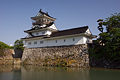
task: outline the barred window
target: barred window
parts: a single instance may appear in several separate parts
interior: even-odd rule
[[[75,38],[73,38],[73,41],[75,41]]]
[[[37,41],[35,41],[34,44],[37,44]]]
[[[43,31],[42,34],[45,34],[45,31]]]
[[[66,41],[64,38],[64,43]]]
[[[39,33],[36,33],[36,35],[39,35]]]
[[[28,42],[28,45],[31,45],[31,42]]]
[[[57,44],[57,39],[56,42]]]
[[[43,41],[40,41],[40,44],[43,44]]]

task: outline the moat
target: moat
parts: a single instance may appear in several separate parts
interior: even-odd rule
[[[0,80],[119,80],[120,78],[119,73],[120,75],[120,70],[105,69],[97,68],[86,69],[78,68],[74,68],[58,67],[47,67],[33,66],[29,65],[25,66],[13,65],[15,66],[8,65],[4,66],[6,65],[0,65]]]

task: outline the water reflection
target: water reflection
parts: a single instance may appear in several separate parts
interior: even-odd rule
[[[102,69],[98,69],[92,68],[94,69],[89,69],[73,68],[67,68],[63,67],[65,68],[55,67],[46,67],[34,66],[26,65],[28,66],[13,65],[15,66],[11,65],[0,65],[0,80],[119,80],[120,78],[119,73],[120,75],[120,70],[116,70]]]
[[[0,80],[21,80],[21,66],[19,65],[0,65]]]
[[[90,79],[93,80],[120,80],[120,70],[106,69],[102,69],[98,68],[100,69],[96,68],[98,69],[94,68],[92,70],[91,68],[89,72],[90,74]]]
[[[67,68],[53,67],[46,67],[32,66],[24,66],[24,68],[22,68],[22,72],[23,70],[22,75],[22,79],[25,80],[40,80],[38,79],[45,80],[88,80],[89,78],[89,70],[87,69],[73,68]],[[25,77],[28,76],[30,77]]]
[[[13,66],[9,65],[11,66],[6,66],[2,65],[1,67],[0,65],[0,80],[88,80],[89,78],[89,71],[88,69],[72,68],[68,68],[52,67],[48,67],[32,66],[29,65],[25,66],[18,66],[20,65]]]

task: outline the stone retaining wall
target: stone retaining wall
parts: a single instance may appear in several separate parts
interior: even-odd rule
[[[3,51],[5,55],[4,56],[0,56],[0,65],[6,65],[11,64],[9,65],[13,64],[13,60],[14,62],[12,55],[14,52],[14,50],[12,49],[4,49],[4,51]]]
[[[25,48],[23,54],[22,59],[22,63],[25,64],[37,65],[46,66],[60,66],[75,67],[89,67],[89,57],[87,45],[76,45],[72,46],[66,46],[56,47],[40,48]]]
[[[14,64],[17,65],[15,64],[20,65],[21,63],[21,59],[19,58],[13,58],[13,56],[14,50],[12,49],[4,49],[3,53],[4,51],[4,56],[0,56],[0,66],[3,65],[12,65]]]

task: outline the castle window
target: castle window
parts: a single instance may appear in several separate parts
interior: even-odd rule
[[[40,41],[40,44],[43,44],[43,41]]]
[[[37,44],[37,41],[35,41],[34,44]]]
[[[73,38],[73,41],[75,41],[75,38]]]
[[[64,43],[66,41],[64,38]]]
[[[45,34],[44,30],[42,33],[43,34]]]
[[[36,33],[37,36],[39,33]]]
[[[31,42],[28,42],[28,45],[31,45]]]
[[[57,39],[56,42],[57,44]]]

